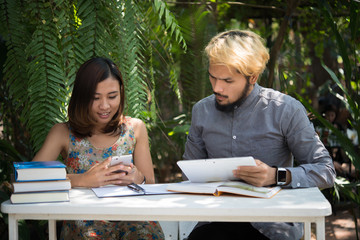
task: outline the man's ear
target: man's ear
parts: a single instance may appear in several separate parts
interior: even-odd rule
[[[255,75],[251,76],[249,80],[250,84],[254,85],[256,83],[259,76],[258,75]]]

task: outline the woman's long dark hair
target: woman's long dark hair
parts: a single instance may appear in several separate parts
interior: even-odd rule
[[[116,78],[119,82],[120,88],[120,105],[118,111],[103,130],[104,133],[108,133],[117,134],[122,131],[119,131],[120,122],[123,118],[124,103],[125,99],[124,82],[120,71],[113,61],[109,59],[100,57],[96,57],[89,60],[82,64],[77,73],[68,109],[69,123],[72,131],[75,136],[82,138],[91,136],[94,127],[96,123],[94,119],[91,118],[90,110],[92,105],[96,89],[98,83],[110,77]]]

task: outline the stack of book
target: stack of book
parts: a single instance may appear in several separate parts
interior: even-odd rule
[[[14,170],[14,178],[12,181],[13,192],[10,198],[12,203],[31,203],[50,202],[69,201],[69,191],[71,188],[70,180],[66,178],[66,172],[65,165],[58,161],[47,161],[43,162],[13,162]]]

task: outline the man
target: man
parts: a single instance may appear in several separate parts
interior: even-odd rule
[[[306,111],[300,102],[291,97],[274,90],[261,87],[256,83],[266,66],[269,56],[261,38],[256,34],[250,31],[231,30],[219,34],[213,38],[205,49],[209,62],[209,77],[214,94],[201,100],[194,105],[192,112],[192,121],[185,148],[184,159],[197,159],[250,156],[255,158],[257,166],[244,166],[234,169],[233,173],[236,178],[257,186],[281,185],[288,188],[309,187],[327,188],[333,186],[335,173],[331,158],[328,152],[320,140],[307,116]],[[199,223],[190,235],[188,239],[300,239],[303,234],[303,224],[299,223],[218,223]],[[299,165],[293,167],[293,157]]]

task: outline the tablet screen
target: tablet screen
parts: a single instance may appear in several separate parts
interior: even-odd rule
[[[186,176],[191,182],[201,182],[224,181],[235,180],[232,171],[239,166],[257,166],[253,157],[234,157],[232,158],[220,158],[208,159],[186,160],[182,160],[177,162],[178,165],[183,172]]]

